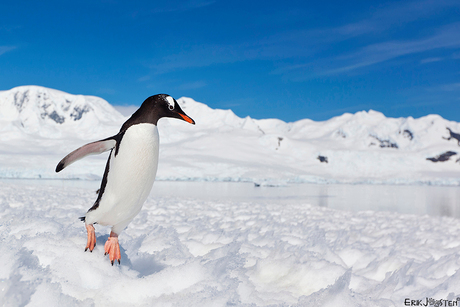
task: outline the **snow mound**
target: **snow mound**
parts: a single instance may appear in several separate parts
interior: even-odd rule
[[[7,306],[212,306],[403,306],[406,299],[421,300],[456,300],[460,295],[460,224],[453,218],[405,215],[397,213],[364,211],[360,212],[348,212],[301,204],[292,204],[281,199],[278,203],[218,201],[210,201],[172,197],[154,198],[150,196],[140,213],[120,236],[121,254],[121,266],[112,266],[104,253],[103,246],[108,237],[109,228],[96,225],[97,245],[92,253],[84,252],[86,237],[84,226],[78,219],[97,197],[94,191],[88,189],[0,182],[0,237],[2,241],[0,248],[0,304]]]

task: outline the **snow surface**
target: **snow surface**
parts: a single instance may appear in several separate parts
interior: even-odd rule
[[[159,122],[160,142],[160,158],[157,180],[251,181],[263,185],[282,185],[295,182],[324,183],[374,183],[460,185],[460,147],[455,139],[448,140],[447,126],[455,132],[460,132],[460,123],[446,120],[437,115],[431,115],[417,119],[411,118],[387,118],[381,113],[372,110],[339,116],[323,122],[316,122],[306,119],[291,123],[286,123],[277,119],[256,120],[249,117],[240,118],[230,110],[213,109],[190,98],[179,98],[178,102],[186,113],[196,121],[195,126],[176,119],[163,119]],[[115,135],[126,118],[104,100],[93,96],[71,95],[63,92],[36,86],[24,86],[0,92],[0,178],[37,178],[100,179],[103,173],[107,155],[87,157],[58,174],[53,173],[55,166],[65,155],[86,143]],[[446,161],[437,163],[427,160],[450,151],[455,153]]]
[[[155,197],[155,188],[140,213],[120,236],[122,266],[112,266],[104,254],[103,245],[108,236],[109,228],[96,225],[97,245],[93,253],[85,252],[86,236],[84,225],[78,219],[97,197],[94,189],[49,185],[32,185],[19,181],[0,181],[0,305],[5,306],[325,306],[403,306],[406,298],[417,299],[455,300],[460,294],[460,222],[456,219],[369,211],[349,212],[290,202],[282,199],[278,202],[215,201],[180,197]]]
[[[94,188],[28,184],[21,180],[0,181],[0,305],[5,306],[397,306],[403,306],[406,299],[456,300],[460,295],[460,227],[458,219],[369,211],[351,212],[313,206],[305,202],[291,202],[283,197],[273,203],[262,199],[249,201],[221,200],[172,196],[156,196],[154,188],[140,213],[120,236],[122,266],[112,266],[104,254],[103,246],[110,229],[96,224],[97,245],[93,253],[85,252],[86,236],[84,225],[78,220],[94,202],[96,195]],[[447,121],[436,115],[419,118],[388,118],[375,111],[347,114],[322,122],[307,120],[289,123],[274,119],[257,120],[237,117],[231,110],[214,110],[189,98],[181,98],[177,102],[197,123],[196,127],[178,120],[161,120],[159,124],[161,143],[158,178],[169,180],[251,181],[267,186],[299,182],[342,182],[460,184],[459,146],[455,140],[447,140],[447,127],[459,133],[460,123]],[[28,86],[0,92],[0,178],[101,179],[107,155],[88,157],[55,174],[53,169],[63,156],[83,144],[116,134],[126,118],[101,98],[69,94],[36,86]],[[435,163],[426,159],[449,151],[456,152],[448,161]]]

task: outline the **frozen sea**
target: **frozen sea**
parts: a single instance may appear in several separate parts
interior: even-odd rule
[[[157,181],[141,212],[120,236],[122,258],[120,266],[111,266],[104,254],[103,245],[111,229],[96,225],[97,245],[93,253],[85,252],[86,236],[84,225],[77,219],[95,202],[99,181],[49,180],[0,180],[0,306],[299,306],[404,306],[407,299],[442,303],[455,302],[460,295],[460,186],[374,185],[333,185],[297,184],[273,187],[263,186],[255,187],[253,183],[207,182],[175,182]]]
[[[348,211],[385,211],[408,214],[455,217],[460,219],[460,187],[456,186],[418,185],[390,185],[368,184],[284,184],[280,186],[262,186],[256,187],[254,183],[246,182],[219,182],[197,181],[156,181],[150,197],[176,197],[207,201],[236,201],[290,204],[306,204],[316,206]],[[53,186],[65,188],[74,187],[96,190],[100,187],[100,181],[76,180],[52,180],[0,179],[1,182],[8,182],[31,185],[44,186]]]

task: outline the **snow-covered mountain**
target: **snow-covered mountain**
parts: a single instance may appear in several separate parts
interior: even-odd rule
[[[19,133],[19,137],[26,135],[36,135],[47,138],[53,138],[60,137],[64,135],[72,134],[83,137],[90,137],[90,133],[94,128],[99,129],[110,126],[123,121],[124,117],[107,102],[99,97],[78,95],[73,95],[57,90],[36,86],[20,86],[7,91],[0,91],[0,129],[3,135],[7,130],[11,133]]]
[[[181,98],[177,100],[186,113],[196,121],[195,126],[173,119],[162,119],[159,123],[161,145],[159,166],[157,178],[165,180],[213,180],[252,181],[263,184],[281,184],[289,182],[412,183],[460,184],[460,148],[456,133],[460,133],[460,123],[445,120],[436,114],[417,119],[411,118],[387,118],[381,113],[372,110],[339,116],[326,121],[318,122],[306,119],[291,123],[287,123],[277,119],[256,120],[249,117],[240,118],[230,110],[213,109],[190,98]],[[100,178],[103,172],[106,155],[85,158],[59,174],[54,174],[54,167],[65,154],[86,143],[116,134],[125,118],[106,102],[98,97],[75,95],[36,86],[24,86],[0,93],[0,177],[41,178]]]

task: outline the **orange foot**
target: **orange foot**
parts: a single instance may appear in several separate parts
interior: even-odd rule
[[[109,237],[106,243],[105,244],[105,255],[109,254],[109,258],[111,262],[111,263],[113,267],[114,260],[117,260],[120,265],[120,260],[121,258],[120,253],[120,249],[118,241],[118,236],[115,232],[111,232]]]
[[[91,224],[90,225],[86,224],[87,234],[87,244],[85,250],[85,252],[89,249],[91,253],[96,245],[95,227]]]

